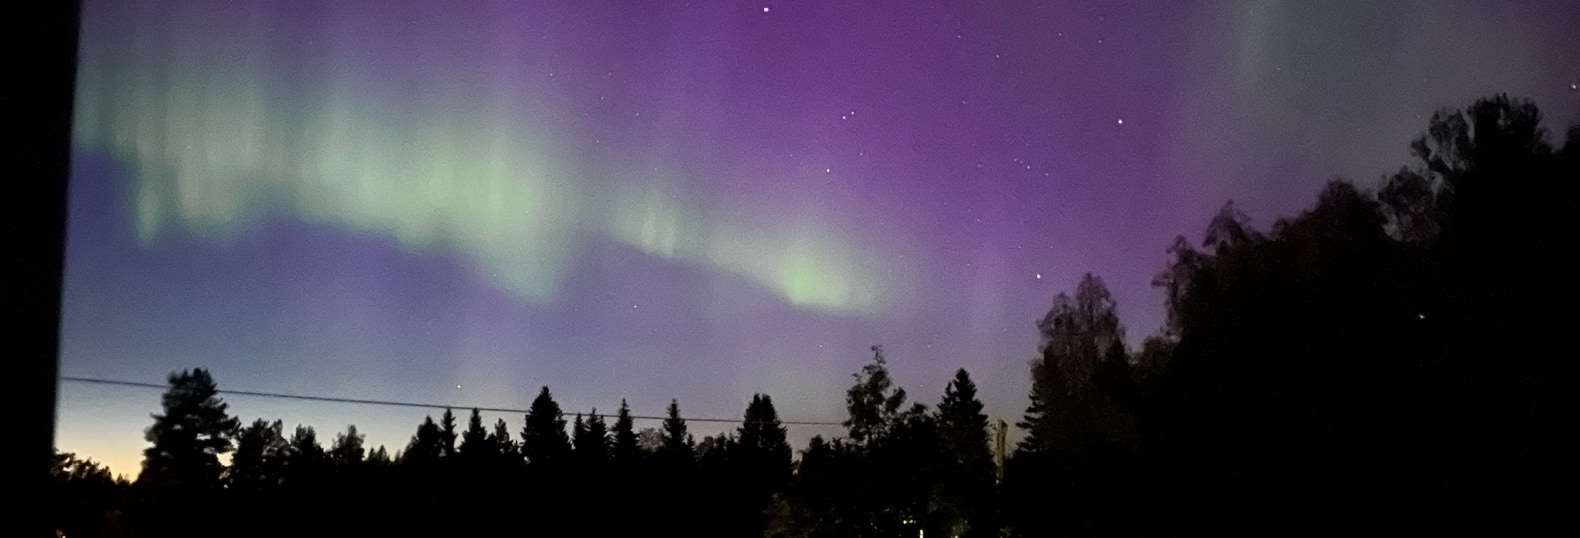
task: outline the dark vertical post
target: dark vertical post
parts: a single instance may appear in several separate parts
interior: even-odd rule
[[[80,3],[72,0],[31,3],[12,3],[9,7],[6,54],[8,82],[0,97],[7,118],[0,126],[6,161],[0,216],[4,223],[0,236],[0,273],[7,281],[0,290],[0,331],[4,331],[8,385],[5,409],[19,417],[12,430],[17,450],[5,463],[0,494],[0,526],[19,536],[54,536],[41,514],[52,451],[58,368],[58,342],[70,137]]]

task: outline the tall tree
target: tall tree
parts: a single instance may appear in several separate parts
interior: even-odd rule
[[[229,452],[239,427],[239,420],[228,415],[228,404],[218,397],[217,385],[206,369],[196,369],[171,374],[168,379],[170,386],[162,398],[163,413],[153,415],[155,422],[145,432],[145,439],[153,444],[144,451],[143,468],[137,481],[162,482],[181,486],[203,488],[218,487],[222,468],[217,455]]]
[[[445,457],[449,457],[455,454],[458,436],[456,419],[451,409],[447,408],[441,418],[440,425],[440,446],[441,456]]]
[[[1019,448],[1028,451],[1072,451],[1095,434],[1094,430],[1104,418],[1093,402],[1102,398],[1097,389],[1098,368],[1107,359],[1123,360],[1124,330],[1118,319],[1114,301],[1100,277],[1088,273],[1081,278],[1074,299],[1062,293],[1057,296],[1051,309],[1037,324],[1041,338],[1039,345],[1040,356],[1032,365],[1031,403],[1020,426],[1029,431]]]
[[[686,421],[679,415],[678,400],[672,399],[671,403],[666,410],[666,417],[663,422],[663,447],[661,451],[662,456],[673,463],[691,464],[695,462],[694,440],[687,430]]]
[[[499,448],[489,437],[489,432],[484,428],[479,408],[473,408],[470,414],[467,427],[461,435],[461,442],[459,448],[459,454],[463,457],[476,461],[488,460],[487,456],[499,454]]]
[[[553,399],[549,389],[545,386],[531,404],[525,418],[525,423],[522,433],[522,450],[528,464],[543,465],[561,461],[570,454],[570,442],[566,430],[566,422],[560,407]]]
[[[848,429],[850,439],[860,444],[883,438],[901,418],[906,396],[904,389],[895,386],[889,374],[882,346],[875,345],[870,348],[874,354],[873,362],[863,367],[861,372],[854,375],[856,382],[846,393],[846,405],[849,416],[843,423]]]
[[[988,417],[983,411],[984,405],[977,397],[977,388],[964,368],[958,369],[953,379],[946,387],[944,395],[937,409],[942,442],[946,451],[953,460],[961,464],[974,466],[991,465],[991,455],[988,449]]]
[[[605,460],[610,457],[612,448],[609,428],[604,417],[599,414],[595,407],[591,413],[587,425],[589,444],[592,454],[600,460]]]
[[[578,412],[573,430],[574,452],[580,463],[584,466],[597,467],[607,460],[610,452],[607,428],[602,417],[598,416],[595,408],[589,418],[584,421]]]
[[[770,396],[766,394],[755,394],[746,409],[741,426],[737,429],[740,456],[748,465],[754,479],[770,492],[780,490],[786,485],[792,470],[792,450],[787,441],[787,431],[778,416]]]
[[[722,445],[724,454],[736,480],[736,491],[725,502],[739,506],[739,534],[762,535],[768,526],[766,513],[775,494],[782,492],[787,488],[792,475],[792,452],[787,440],[787,433],[769,396],[765,394],[754,394],[746,409],[736,439],[724,438]]]
[[[627,402],[623,397],[613,428],[612,436],[613,446],[613,457],[616,462],[624,465],[628,465],[638,460],[642,454],[638,442],[638,438]]]
[[[945,525],[954,536],[997,536],[998,528],[992,517],[992,499],[994,476],[994,465],[988,445],[988,417],[983,411],[984,405],[977,397],[977,388],[964,368],[957,370],[953,380],[946,387],[944,395],[937,409],[937,420],[942,457],[936,503],[942,508]]]

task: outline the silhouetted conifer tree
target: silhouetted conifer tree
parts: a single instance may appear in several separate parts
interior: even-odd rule
[[[500,453],[499,448],[489,437],[489,433],[483,425],[479,409],[474,407],[469,417],[467,428],[463,431],[459,448],[459,454],[463,457],[475,462],[490,462]]]
[[[672,399],[671,403],[666,410],[666,417],[663,423],[662,434],[663,442],[660,455],[669,465],[688,465],[695,462],[694,440],[688,432],[685,420],[679,416],[678,400]]]
[[[454,415],[451,409],[447,408],[440,420],[440,453],[442,457],[449,457],[455,454],[458,436],[456,420]]]
[[[578,412],[573,427],[574,451],[579,464],[585,468],[593,468],[600,467],[609,458],[610,450],[607,428],[602,418],[594,414],[584,421]]]
[[[634,425],[627,402],[623,397],[613,428],[613,457],[616,462],[623,465],[633,464],[640,459],[641,451],[638,445],[638,440]]]
[[[544,386],[539,395],[534,399],[525,418],[525,423],[522,433],[522,451],[528,463],[532,465],[548,465],[558,462],[563,462],[570,452],[570,442],[566,430],[566,421],[559,405],[554,401],[548,388]]]
[[[520,463],[521,457],[519,446],[512,436],[503,418],[497,420],[493,430],[489,435],[488,440],[494,446],[493,450],[499,454],[503,462],[510,463]]]
[[[965,369],[959,369],[949,384],[937,409],[937,420],[942,457],[934,500],[950,536],[997,536],[999,528],[994,517],[994,490],[995,470],[988,444],[988,422],[983,403],[977,399],[977,389]]]

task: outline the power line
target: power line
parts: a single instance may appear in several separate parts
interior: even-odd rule
[[[217,389],[218,393],[224,394],[309,401],[433,409],[474,409],[491,412],[526,414],[529,410],[506,408],[450,405],[382,400],[306,395],[229,389]],[[155,383],[73,376],[59,376],[61,381],[158,389],[167,389],[168,385]],[[686,422],[696,422],[739,423],[740,419],[689,417],[680,417]],[[780,420],[782,425],[805,425],[838,426],[843,424],[838,422],[812,421],[794,421]],[[663,420],[668,417],[661,416],[630,415],[633,420]],[[607,417],[614,415],[600,415]]]

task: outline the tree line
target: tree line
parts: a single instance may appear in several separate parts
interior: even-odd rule
[[[1530,102],[1498,96],[1434,115],[1411,147],[1413,162],[1386,176],[1374,192],[1337,179],[1324,186],[1312,208],[1260,231],[1230,201],[1211,219],[1199,241],[1177,238],[1153,284],[1165,292],[1167,322],[1132,350],[1102,278],[1088,274],[1035,324],[1040,340],[1029,372],[1030,404],[1018,426],[1027,434],[999,466],[990,450],[989,423],[968,372],[960,369],[935,406],[913,401],[892,381],[881,345],[846,393],[845,436],[812,438],[796,462],[769,396],[754,395],[736,431],[695,441],[673,400],[661,429],[636,432],[624,402],[614,415],[565,416],[545,386],[515,432],[502,420],[486,426],[475,409],[462,427],[452,411],[423,420],[404,449],[367,449],[353,426],[323,446],[313,428],[260,420],[244,425],[227,413],[206,370],[175,373],[148,437],[143,470],[134,483],[116,483],[103,468],[65,453],[56,456],[53,516],[68,536],[311,535],[390,533],[425,535],[606,535],[658,531],[707,536],[866,537],[913,536],[1124,536],[1245,534],[1545,535],[1556,531],[1575,481],[1574,357],[1562,335],[1577,325],[1580,225],[1580,124],[1567,129],[1562,146],[1554,146]]]

